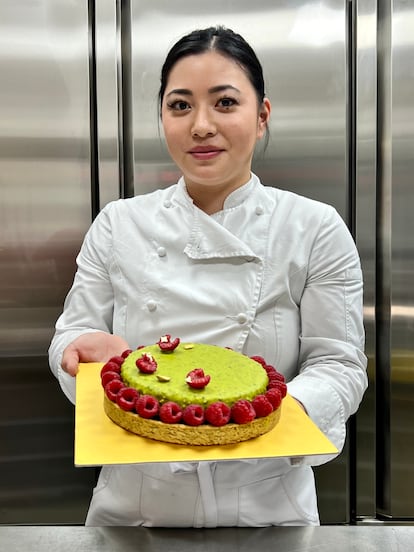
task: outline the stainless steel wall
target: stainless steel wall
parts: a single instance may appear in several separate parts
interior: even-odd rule
[[[412,420],[414,416],[414,380],[413,343],[414,295],[411,283],[414,266],[413,234],[414,226],[412,212],[414,193],[412,183],[414,140],[414,67],[413,44],[414,3],[400,0],[385,0],[379,4],[378,15],[378,104],[379,108],[378,129],[377,246],[376,283],[376,357],[377,441],[376,454],[377,476],[376,480],[377,510],[383,518],[414,517],[413,447],[414,435]]]
[[[74,259],[82,236],[91,221],[89,142],[88,20],[86,4],[83,0],[61,1],[50,0],[24,1],[3,0],[0,4],[0,336],[0,375],[1,381],[0,420],[0,523],[80,522],[84,514],[79,508],[79,500],[89,494],[93,473],[76,471],[73,466],[73,410],[62,395],[48,368],[47,351],[55,321],[74,273]]]

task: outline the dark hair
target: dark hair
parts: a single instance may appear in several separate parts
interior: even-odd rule
[[[160,110],[163,99],[169,75],[174,65],[181,59],[187,56],[201,54],[210,51],[215,51],[233,60],[240,65],[245,72],[256,92],[259,105],[261,105],[265,96],[263,72],[262,67],[254,51],[242,36],[229,29],[222,26],[218,26],[194,31],[181,38],[170,50],[166,58],[161,71],[161,83],[158,96]]]

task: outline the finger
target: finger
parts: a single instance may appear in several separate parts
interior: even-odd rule
[[[64,350],[61,365],[63,370],[69,374],[69,375],[74,376],[78,373],[79,357],[78,351],[70,345]]]

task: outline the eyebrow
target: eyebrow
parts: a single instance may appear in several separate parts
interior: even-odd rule
[[[232,85],[228,84],[222,84],[224,85],[219,85],[212,87],[208,89],[208,93],[213,94],[224,91],[229,89],[237,92],[240,93],[240,90]],[[192,96],[193,92],[189,89],[179,88],[180,89],[175,89],[171,91],[167,94],[167,98],[168,97],[173,94]]]

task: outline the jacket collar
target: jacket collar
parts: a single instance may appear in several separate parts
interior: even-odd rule
[[[249,245],[219,222],[224,217],[231,217],[236,224],[251,224],[254,220],[255,201],[252,197],[255,190],[261,186],[258,176],[252,175],[251,179],[242,187],[234,191],[226,198],[223,210],[211,216],[205,213],[194,205],[186,189],[184,179],[178,181],[175,200],[189,211],[191,220],[189,237],[183,252],[190,258],[195,259],[232,258],[243,257],[251,260],[260,258]]]

